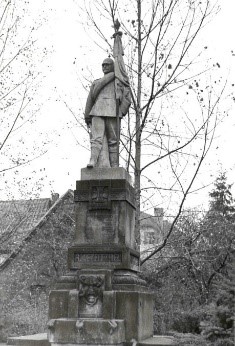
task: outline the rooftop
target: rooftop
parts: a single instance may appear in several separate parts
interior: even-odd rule
[[[0,245],[0,263],[19,243],[27,234],[29,230],[36,226],[36,225],[49,209],[52,203],[50,198],[42,198],[44,199],[24,200],[0,201]]]

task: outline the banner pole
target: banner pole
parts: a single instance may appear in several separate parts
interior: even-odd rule
[[[119,150],[120,144],[119,146],[120,138],[120,126],[119,109],[119,100],[120,99],[116,98],[116,118],[117,134],[117,165],[119,168]]]

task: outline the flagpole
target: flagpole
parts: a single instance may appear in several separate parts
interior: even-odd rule
[[[130,91],[129,79],[125,68],[125,64],[123,58],[124,52],[123,50],[121,37],[123,32],[119,31],[120,25],[118,19],[115,19],[114,26],[115,32],[113,36],[114,40],[113,52],[114,60],[115,85],[116,105],[116,114],[117,136],[117,162],[119,167],[119,160],[120,138],[120,108],[122,113],[121,117],[126,115],[130,106],[131,102]]]
[[[119,99],[116,98],[116,118],[117,134],[117,167],[119,167],[119,149],[120,133],[120,126],[119,109]]]
[[[115,86],[116,104],[116,119],[117,133],[116,131],[117,137],[117,165],[119,168],[119,158],[120,136],[120,126],[119,109],[119,100],[116,90],[117,92],[116,82],[117,84],[117,80],[115,77]],[[114,27],[115,33],[113,36],[115,40],[116,35],[118,35],[119,27],[120,29],[120,24],[118,20],[117,19],[114,23]]]

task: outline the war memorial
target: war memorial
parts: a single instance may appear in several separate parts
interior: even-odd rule
[[[135,237],[135,194],[131,178],[125,169],[119,166],[119,134],[121,118],[126,114],[131,104],[130,87],[123,59],[123,52],[118,20],[115,27],[113,58],[106,58],[102,65],[104,76],[98,80],[94,81],[87,99],[85,114],[85,120],[91,132],[91,156],[86,168],[81,169],[81,180],[77,181],[74,196],[76,222],[74,244],[68,250],[68,272],[58,280],[55,289],[51,291],[49,298],[48,332],[46,337],[33,337],[9,338],[8,344],[52,346],[99,345],[131,345],[135,346],[160,345],[174,345],[172,338],[153,337],[153,296],[146,286],[146,282],[139,276],[140,264],[140,256],[138,246]]]

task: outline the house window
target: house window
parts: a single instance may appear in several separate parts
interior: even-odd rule
[[[148,232],[145,232],[144,240],[144,244],[154,244],[155,240],[154,232],[146,231]]]

